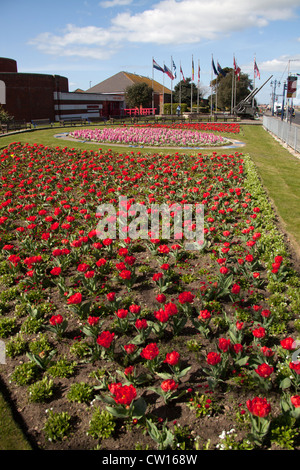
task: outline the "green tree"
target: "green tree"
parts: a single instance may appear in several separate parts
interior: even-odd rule
[[[140,106],[145,107],[151,107],[153,90],[150,86],[145,83],[138,83],[130,86],[126,88],[125,93],[125,100],[126,104],[129,108],[140,107]]]
[[[5,123],[10,121],[13,120],[13,116],[12,116],[6,111],[5,110],[1,104],[0,105],[0,122]]]
[[[225,78],[222,74],[218,75],[211,83],[213,90],[213,104],[215,104],[216,91],[217,93],[217,103],[218,109],[227,110],[231,110],[232,99],[234,96],[236,105],[247,96],[253,89],[252,81],[247,74],[240,72],[239,81],[237,77],[233,77],[234,72],[232,68],[227,67],[223,69],[226,74]],[[234,83],[236,83],[236,87],[232,87]]]

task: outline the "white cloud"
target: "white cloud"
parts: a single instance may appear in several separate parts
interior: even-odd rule
[[[98,4],[104,8],[110,8],[118,6],[124,6],[128,5],[132,3],[132,0],[105,0],[107,1],[103,1]]]
[[[299,0],[285,0],[284,7],[281,0],[222,0],[163,0],[141,12],[133,14],[126,12],[120,13],[115,16],[108,27],[89,26],[79,27],[69,24],[60,36],[49,33],[40,34],[30,42],[43,52],[63,56],[78,56],[104,59],[113,53],[127,42],[135,43],[172,44],[195,44],[205,40],[219,39],[232,33],[255,27],[263,28],[273,21],[293,18],[294,10],[299,4]],[[101,6],[108,7],[116,5],[128,5],[132,0],[105,0]]]
[[[265,72],[271,74],[275,74],[281,73],[284,78],[285,79],[289,71],[292,73],[300,68],[300,54],[294,55],[284,55],[265,61],[257,62],[260,72]],[[253,63],[249,64],[245,64],[241,66],[243,70],[247,73],[252,73],[253,69]]]

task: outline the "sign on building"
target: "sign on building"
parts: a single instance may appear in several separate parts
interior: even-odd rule
[[[289,76],[287,82],[287,98],[295,98],[297,93],[297,76]]]

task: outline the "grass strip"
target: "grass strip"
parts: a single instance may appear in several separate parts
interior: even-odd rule
[[[3,394],[0,391],[0,450],[33,450],[29,442],[28,442],[21,429],[15,420],[11,409]]]

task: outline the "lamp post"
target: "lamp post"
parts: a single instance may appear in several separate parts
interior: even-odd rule
[[[272,88],[272,116],[274,116],[274,110],[276,94],[276,87],[277,85],[280,86],[280,80],[278,83],[276,79],[273,81],[275,82],[271,81],[270,84]],[[273,86],[274,84],[274,88]]]
[[[287,89],[287,85],[285,81],[284,83],[283,90],[282,103],[281,116],[281,120],[283,120],[284,116],[284,111],[285,97],[285,93]]]

